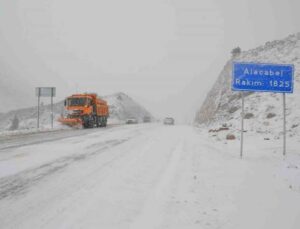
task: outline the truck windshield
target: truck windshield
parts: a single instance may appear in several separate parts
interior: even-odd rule
[[[70,98],[66,101],[68,101],[67,104],[69,106],[82,106],[86,105],[87,99],[85,98]]]

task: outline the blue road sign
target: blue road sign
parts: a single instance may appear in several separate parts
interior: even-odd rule
[[[294,66],[292,65],[265,64],[259,63],[242,63],[235,62],[233,65],[232,90],[235,91],[253,91],[270,92],[289,93],[293,93]]]

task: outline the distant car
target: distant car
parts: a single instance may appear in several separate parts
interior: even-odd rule
[[[146,115],[143,119],[144,124],[145,123],[147,123],[151,122],[151,117],[147,116]]]
[[[139,121],[135,118],[130,118],[126,120],[126,124],[137,124],[138,122]]]
[[[175,122],[174,118],[168,117],[166,117],[163,122],[165,125],[174,125],[175,123]]]

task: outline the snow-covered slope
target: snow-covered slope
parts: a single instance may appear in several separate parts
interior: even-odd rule
[[[221,72],[216,82],[204,102],[201,108],[196,115],[195,119],[195,123],[200,124],[208,124],[218,126],[225,124],[232,127],[230,128],[235,130],[240,128],[240,123],[241,93],[231,91],[231,83],[232,61],[237,61],[271,63],[287,63],[295,65],[294,94],[287,94],[287,129],[290,136],[294,136],[300,134],[300,55],[300,33],[288,36],[286,39],[268,42],[264,45],[252,50],[246,51],[228,61]],[[275,138],[279,138],[282,127],[282,94],[268,93],[245,93],[246,130],[269,134]]]
[[[21,109],[11,111],[3,114],[0,114],[0,131],[7,130],[16,130],[31,129],[36,127],[37,125],[37,107],[31,107],[27,108]],[[40,109],[40,127],[43,128],[47,128],[51,127],[51,111],[50,113],[51,108],[50,105],[45,105],[41,104]],[[55,121],[59,117],[63,110],[63,102],[57,102],[59,103],[55,103],[53,107],[54,119]],[[13,121],[16,117],[18,124],[13,127]],[[54,121],[54,126],[57,127],[60,125],[58,122]]]
[[[147,110],[124,93],[117,93],[115,94],[101,97],[108,102],[110,110],[109,124],[111,122],[117,123],[124,122],[128,118],[132,117],[136,118],[140,121],[146,116],[153,117]],[[18,119],[18,125],[17,129],[31,129],[36,127],[37,123],[37,107],[31,107],[29,108],[21,109],[8,112],[9,113],[0,114],[0,131],[13,129],[13,121],[15,117]],[[40,110],[40,118],[41,128],[50,128],[51,124],[51,109],[50,105],[41,105]],[[61,101],[54,104],[53,110],[54,112],[54,125],[56,128],[61,127],[60,123],[55,121],[60,117],[64,110],[63,102]]]
[[[108,102],[110,111],[110,118],[113,119],[117,120],[124,121],[129,118],[135,118],[141,122],[145,116],[146,116],[150,117],[153,121],[153,116],[142,106],[136,102],[130,97],[124,93],[120,92],[112,95],[102,97]]]

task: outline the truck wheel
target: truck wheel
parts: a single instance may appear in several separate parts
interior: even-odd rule
[[[95,123],[94,118],[95,117],[91,117],[89,121],[89,128],[94,128]]]
[[[103,122],[102,126],[105,127],[107,126],[107,117],[103,117]]]
[[[89,116],[85,116],[82,118],[83,128],[93,128],[95,123],[94,118],[95,117]]]
[[[88,117],[84,116],[82,119],[82,125],[84,129],[89,128],[89,121]]]
[[[101,116],[98,116],[97,121],[97,127],[101,127],[102,125],[102,121]]]
[[[96,126],[101,127],[103,126],[103,117],[102,116],[98,116],[98,120],[97,124],[99,124]]]
[[[98,129],[99,125],[99,119],[97,115],[95,118],[95,125]]]

